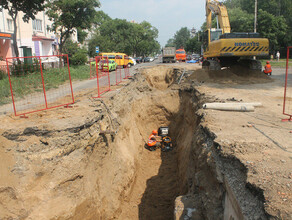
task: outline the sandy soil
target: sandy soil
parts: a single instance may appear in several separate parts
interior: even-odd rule
[[[272,78],[252,73],[247,77],[227,70],[217,74],[213,72],[209,74],[201,70],[199,65],[175,64],[148,68],[141,70],[142,76],[113,88],[113,92],[105,94],[104,103],[91,99],[92,91],[88,90],[78,94],[76,103],[72,109],[56,109],[29,115],[29,119],[22,119],[11,115],[1,116],[0,135],[0,219],[153,219],[172,219],[175,197],[186,193],[187,184],[177,164],[178,158],[176,150],[166,155],[159,151],[149,152],[143,147],[150,131],[162,124],[171,125],[171,120],[175,121],[188,115],[174,116],[184,111],[178,100],[180,85],[172,86],[184,70],[187,78],[183,79],[181,87],[193,85],[207,102],[261,102],[263,106],[250,113],[202,110],[205,120],[201,123],[216,135],[215,141],[224,155],[234,157],[247,167],[247,181],[264,196],[265,207],[267,214],[280,219],[289,219],[292,215],[291,203],[292,197],[291,187],[292,181],[292,146],[291,123],[282,123],[282,119],[283,73],[281,69],[275,70]],[[192,134],[187,127],[185,130],[177,131],[185,146],[191,143]],[[193,124],[195,119],[191,117],[182,122]]]

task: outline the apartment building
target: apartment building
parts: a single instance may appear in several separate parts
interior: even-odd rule
[[[38,13],[34,20],[30,19],[28,23],[22,21],[23,13],[19,12],[17,19],[17,43],[19,50],[19,57],[34,56],[41,56],[54,55],[58,54],[59,36],[53,32],[48,29],[51,27],[52,21],[50,21],[44,11]],[[12,35],[14,31],[13,25],[13,21],[9,15],[7,10],[3,10],[0,13],[0,58],[4,59],[4,61],[6,57],[14,57],[15,55],[12,45],[13,44]],[[72,41],[77,41],[77,34],[71,36]],[[0,59],[0,65],[3,64],[3,60]]]

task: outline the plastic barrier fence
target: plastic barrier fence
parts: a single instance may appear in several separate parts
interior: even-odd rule
[[[51,56],[42,56],[20,57],[6,58],[6,62],[11,94],[15,116],[19,116],[31,113],[45,110],[63,106],[67,106],[74,103],[74,98],[69,63],[68,55],[55,55]]]

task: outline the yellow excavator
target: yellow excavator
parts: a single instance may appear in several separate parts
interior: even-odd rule
[[[258,60],[253,59],[253,57],[265,56],[269,56],[269,40],[265,38],[260,37],[259,33],[231,33],[231,29],[227,10],[224,4],[216,0],[206,0],[206,6],[207,28],[206,32],[204,34],[204,60],[202,65],[203,69],[214,70],[219,70],[223,67],[231,67],[234,65],[241,65],[253,70],[261,70],[262,66]],[[217,28],[212,28],[212,12],[217,16]]]

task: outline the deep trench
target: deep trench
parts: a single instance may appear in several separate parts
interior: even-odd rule
[[[230,219],[256,218],[267,219],[263,206],[262,192],[259,192],[255,187],[246,185],[246,177],[247,169],[235,158],[226,157],[220,154],[220,147],[214,142],[215,136],[208,128],[202,126],[201,121],[204,115],[200,113],[200,94],[193,88],[164,92],[163,98],[168,102],[179,102],[179,107],[175,112],[167,108],[165,104],[157,102],[146,102],[146,104],[140,103],[138,107],[154,114],[145,116],[141,115],[143,111],[136,110],[139,120],[137,128],[144,137],[148,136],[152,129],[156,129],[161,126],[169,125],[170,135],[174,144],[174,150],[170,152],[149,152],[144,148],[136,165],[136,173],[135,180],[128,198],[122,202],[121,211],[121,215],[116,216],[117,219],[135,219],[131,213],[136,211],[130,200],[134,198],[138,204],[138,219],[142,220],[157,219]],[[160,160],[158,173],[153,173],[149,179],[142,171],[153,165]],[[139,178],[145,179],[147,188],[143,188],[142,197],[132,195],[135,193],[135,188],[139,187]],[[141,142],[136,147],[141,148]],[[161,96],[159,94],[151,100]],[[154,155],[149,157],[149,153]]]
[[[38,145],[42,150],[45,144],[55,150],[54,141],[61,141],[68,144],[67,148],[58,157],[55,163],[50,164],[51,159],[45,162],[48,175],[41,178],[32,178],[41,188],[40,195],[44,195],[45,201],[40,204],[36,201],[32,210],[30,204],[25,208],[33,213],[26,212],[31,219],[119,219],[162,220],[182,219],[268,219],[263,206],[264,199],[262,190],[255,187],[247,182],[247,168],[236,158],[229,155],[224,155],[215,139],[216,135],[210,131],[204,120],[205,113],[201,108],[205,98],[193,85],[176,86],[166,85],[163,90],[151,88],[141,76],[133,85],[123,92],[123,96],[116,99],[124,103],[113,102],[121,105],[115,109],[116,116],[122,118],[119,122],[119,132],[106,133],[115,120],[109,120],[109,109],[103,109],[102,105],[92,106],[94,114],[88,123],[69,130],[59,131],[48,135],[47,142]],[[170,152],[162,152],[158,149],[152,152],[144,148],[145,143],[152,130],[161,126],[169,126],[170,133],[174,146],[174,150]],[[40,129],[25,129],[22,135],[28,135],[44,136]],[[138,98],[133,99],[133,87],[142,93]],[[172,76],[170,71],[170,76],[165,77],[165,84],[171,84]],[[56,186],[53,189],[46,187],[47,180]],[[19,135],[14,135],[6,138],[17,139]],[[160,82],[162,78],[156,77],[153,81],[153,85],[156,80]],[[14,203],[16,196],[10,196]],[[15,206],[21,211],[22,205]],[[36,167],[41,167],[36,159]],[[68,205],[64,209],[63,204]]]
[[[150,105],[147,101],[145,112],[155,112],[154,116],[141,116],[138,112],[139,118],[140,128],[144,125],[150,124],[152,129],[157,129],[161,126],[168,126],[170,136],[173,142],[174,150],[169,152],[161,152],[159,148],[155,152],[151,152],[144,148],[141,155],[141,159],[136,165],[137,169],[136,176],[137,181],[133,184],[132,188],[139,187],[140,180],[148,177],[143,175],[143,169],[148,167],[159,166],[158,173],[153,174],[150,178],[146,180],[146,186],[138,206],[138,215],[140,220],[159,219],[174,219],[175,200],[179,195],[184,195],[188,192],[189,182],[187,173],[190,162],[191,151],[195,133],[200,121],[196,113],[198,109],[198,100],[196,96],[193,96],[193,90],[188,91],[171,91],[163,96],[166,102],[173,103],[179,102],[179,106],[175,112],[167,108],[168,104],[165,105],[153,102]],[[120,215],[119,219],[132,218],[130,213]],[[149,125],[149,129],[141,129],[140,133],[144,136],[150,135],[142,132],[151,132]],[[131,206],[127,201],[122,206],[122,210],[132,210],[126,206]],[[139,103],[139,107],[143,108],[144,104]],[[137,193],[135,189],[132,189],[132,192]],[[140,143],[137,148],[141,147]],[[160,95],[157,95],[154,100]]]

